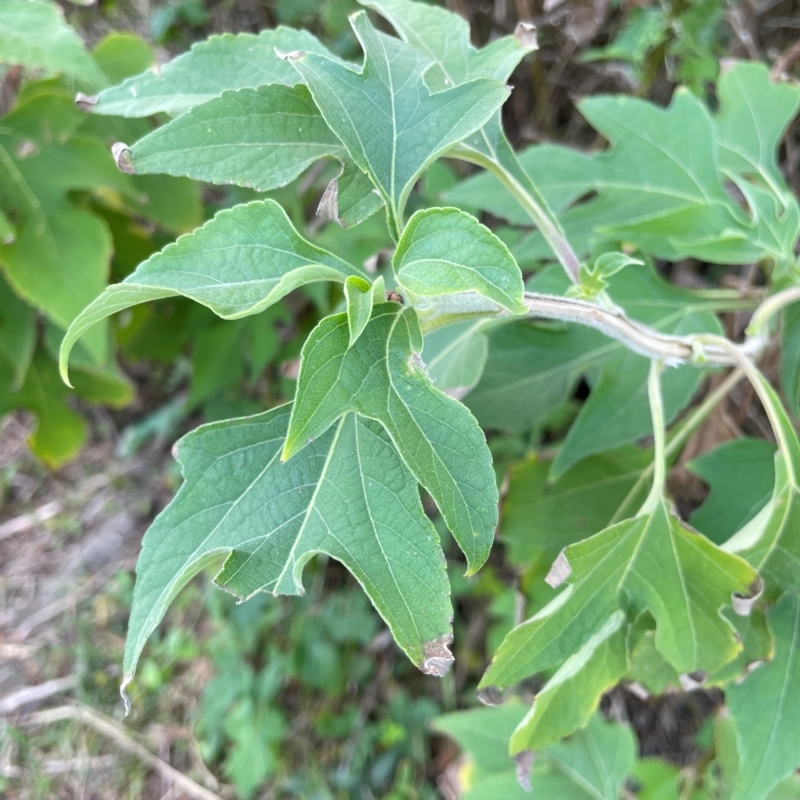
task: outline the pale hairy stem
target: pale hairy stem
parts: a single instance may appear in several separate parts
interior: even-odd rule
[[[800,287],[792,287],[775,294],[769,297],[761,303],[755,311],[748,327],[748,334],[751,336],[758,336],[763,335],[767,324],[773,315],[788,305],[800,301]]]
[[[638,513],[642,516],[653,512],[661,501],[665,489],[667,469],[666,463],[666,435],[664,411],[660,377],[664,364],[657,360],[651,360],[648,381],[648,395],[653,423],[654,446],[653,475],[653,481],[649,494]]]
[[[526,292],[524,300],[531,316],[578,323],[592,327],[611,337],[620,341],[631,350],[649,358],[661,361],[666,365],[673,366],[685,363],[694,363],[700,366],[731,366],[737,363],[727,350],[711,345],[698,350],[694,335],[678,336],[664,334],[648,326],[631,319],[619,309],[607,309],[582,300],[551,295]]]
[[[558,220],[546,206],[546,202],[532,183],[527,178],[528,187],[498,160],[493,159],[473,149],[459,146],[448,152],[448,156],[473,163],[491,172],[515,198],[534,223],[550,246],[572,282],[577,285],[580,260],[570,245]],[[519,167],[520,174],[524,174],[523,169]]]
[[[665,459],[667,463],[683,448],[690,437],[703,423],[720,402],[725,399],[728,395],[745,376],[743,369],[735,369],[727,376],[723,382],[706,396],[701,403],[686,416],[673,430],[669,437],[665,450]],[[625,514],[631,502],[638,494],[646,483],[650,481],[656,464],[652,463],[644,469],[634,485],[623,500],[609,524],[613,524],[625,518]]]
[[[798,481],[789,455],[793,449],[787,440],[784,428],[776,410],[773,398],[769,396],[768,382],[752,361],[733,343],[723,337],[707,335],[698,337],[701,341],[727,350],[735,360],[750,382],[759,398],[764,408],[777,441],[779,449],[787,460],[787,469],[793,482]]]

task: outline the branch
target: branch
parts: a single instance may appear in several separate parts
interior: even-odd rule
[[[716,344],[707,344],[699,349],[696,335],[678,336],[664,334],[646,325],[630,319],[619,308],[607,309],[582,300],[551,295],[526,292],[524,299],[530,316],[574,322],[592,327],[621,342],[631,350],[649,358],[662,361],[665,365],[672,366],[689,363],[701,366],[734,366],[739,362],[728,350]],[[751,349],[744,345],[741,350]]]

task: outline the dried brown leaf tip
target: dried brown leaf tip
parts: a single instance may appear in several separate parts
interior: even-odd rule
[[[118,142],[112,145],[111,151],[118,169],[127,174],[135,175],[135,169],[131,157],[131,150],[127,145],[121,142]]]
[[[504,699],[504,694],[498,687],[492,686],[488,686],[478,690],[476,693],[478,700],[486,706],[493,707],[501,705]]]
[[[755,582],[749,587],[750,591],[748,597],[735,591],[731,597],[731,601],[732,607],[735,613],[740,616],[749,616],[753,607],[763,594],[764,588],[764,584],[763,579],[759,576]]]
[[[453,640],[452,634],[447,634],[423,645],[423,661],[420,667],[421,671],[426,674],[438,677],[442,677],[449,671],[455,659],[449,649],[449,646]]]
[[[516,764],[516,772],[517,782],[524,791],[530,792],[532,788],[530,775],[534,762],[534,753],[531,749],[516,754],[513,758]]]
[[[306,55],[306,52],[302,50],[297,50],[284,53],[276,47],[274,50],[275,54],[279,59],[284,60],[298,60],[302,58]]]
[[[98,97],[96,95],[92,96],[87,95],[82,92],[78,92],[75,97],[75,106],[80,110],[86,112],[91,112],[98,101]]]
[[[553,564],[545,580],[547,584],[554,588],[558,586],[571,575],[572,569],[564,552],[562,551]]]
[[[521,21],[515,26],[514,35],[520,42],[523,46],[538,49],[537,27],[531,22]]]
[[[322,196],[317,209],[317,216],[329,220],[337,222],[340,226],[345,227],[339,218],[338,201],[338,180],[335,179],[330,182]]]

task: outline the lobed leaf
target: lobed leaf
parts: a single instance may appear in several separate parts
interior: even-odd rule
[[[280,594],[302,594],[302,568],[315,553],[325,553],[340,561],[355,575],[409,658],[428,674],[442,675],[450,667],[451,611],[445,565],[434,528],[423,511],[415,481],[379,424],[346,413],[334,427],[286,464],[280,460],[290,415],[287,405],[259,415],[201,426],[178,442],[178,458],[184,469],[185,482],[172,502],[146,533],[139,561],[124,662],[126,684],[132,679],[141,650],[177,593],[200,570],[225,558],[215,582],[244,599],[259,591]]]
[[[800,474],[800,442],[792,424],[777,394],[763,376],[757,375],[760,386],[760,396],[767,409],[779,446],[775,456],[775,483],[770,500],[754,518],[725,543],[724,549],[741,555],[758,570],[765,582],[768,595],[775,597],[785,590],[800,592]]]
[[[386,204],[390,230],[397,239],[404,226],[403,211],[413,184],[433,161],[483,125],[497,110],[508,96],[508,90],[496,82],[482,79],[432,94],[420,79],[431,63],[426,56],[414,48],[375,30],[363,11],[351,16],[351,24],[366,54],[363,68],[359,73],[332,59],[311,53],[290,60],[305,81],[324,119],[345,146],[358,167],[369,175]]]
[[[357,222],[379,209],[382,203],[368,179],[352,166],[346,150],[319,113],[306,87],[273,84],[254,89],[248,88],[225,92],[150,133],[126,151],[126,168],[137,173],[164,173],[176,176],[185,176],[217,184],[235,184],[264,192],[286,185],[321,158],[337,158],[348,172],[337,184],[334,219],[351,223]]]
[[[468,767],[458,774],[463,782],[464,800],[524,800],[531,797],[542,800],[618,800],[623,781],[633,768],[635,755],[635,736],[629,728],[615,723],[608,723],[598,714],[593,715],[584,728],[565,741],[553,744],[536,753],[534,759],[521,759],[516,769],[509,758],[507,744],[515,725],[524,715],[524,707],[511,701],[501,707],[476,709],[449,714],[435,718],[434,727],[455,739],[469,757]]]
[[[719,549],[701,535],[687,529],[669,510],[664,500],[651,513],[620,522],[582,542],[569,546],[555,563],[548,581],[555,585],[567,576],[570,585],[552,600],[543,610],[514,630],[504,640],[482,680],[481,687],[504,687],[561,663],[580,649],[617,608],[637,612],[650,611],[656,622],[656,645],[660,653],[679,672],[712,671],[734,658],[741,648],[732,625],[720,614],[722,607],[731,603],[732,592],[748,595],[758,576],[746,562]]]
[[[796,728],[800,707],[800,601],[796,595],[785,595],[769,614],[769,621],[775,636],[775,655],[772,661],[757,668],[741,682],[731,685],[726,690],[728,706],[735,727],[739,753],[738,768],[733,787],[732,800],[761,800],[769,795],[772,789],[800,765],[800,752],[797,747]]]
[[[564,663],[537,694],[529,712],[515,730],[510,741],[510,752],[515,754],[528,750],[538,750],[563,738],[586,726],[597,708],[602,694],[610,689],[625,675],[628,665],[626,650],[627,623],[623,611],[615,611],[583,645],[579,650]]]
[[[536,49],[535,41],[524,42],[519,36],[506,36],[496,39],[480,50],[472,46],[469,22],[461,16],[441,7],[408,0],[360,0],[361,4],[375,10],[391,24],[402,39],[426,55],[436,65],[425,73],[426,84],[434,91],[458,85],[483,77],[504,83],[523,57]]]
[[[75,318],[68,330],[61,348],[61,371],[65,378],[70,350],[76,341],[99,320],[139,303],[182,294],[204,305],[223,318],[234,319],[258,313],[304,283],[325,280],[344,282],[349,275],[359,275],[358,271],[335,256],[309,243],[297,233],[283,210],[275,201],[267,200],[244,204],[221,212],[199,229],[180,238],[143,263],[121,283],[111,286]]]
[[[470,575],[484,563],[490,550],[497,521],[497,489],[488,448],[481,428],[464,406],[435,389],[419,361],[422,339],[415,311],[392,302],[375,305],[371,320],[352,347],[346,313],[324,318],[310,334],[303,347],[296,397],[282,458],[290,459],[350,410],[383,424],[400,454],[420,484],[430,493],[467,559]]]
[[[524,290],[521,272],[506,246],[487,228],[470,215],[456,209],[433,208],[416,212],[405,227],[398,243],[393,260],[393,268],[400,285],[413,300],[415,307],[424,319],[428,303],[435,309],[435,298],[466,293],[476,293],[489,301],[488,309],[506,310],[514,314],[524,314],[527,309],[523,302]]]
[[[606,527],[618,518],[628,516],[621,509],[632,511],[640,507],[645,498],[647,485],[642,479],[645,469],[652,464],[652,451],[627,446],[618,450],[597,454],[582,460],[568,470],[556,481],[549,480],[552,463],[533,456],[512,466],[509,471],[509,486],[502,505],[500,535],[512,563],[525,567],[539,560],[551,563],[562,549]]]
[[[255,35],[247,33],[213,36],[162,66],[127,79],[120,85],[105,90],[88,104],[93,113],[127,117],[145,117],[160,112],[179,115],[220,95],[225,91],[275,84],[290,86],[302,82],[290,65],[276,54],[276,47],[279,52],[305,51],[322,54],[334,60],[339,60],[309,32],[281,26]]]

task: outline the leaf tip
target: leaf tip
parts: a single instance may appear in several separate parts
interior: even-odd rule
[[[126,673],[120,686],[119,692],[124,705],[124,716],[127,717],[131,711],[131,701],[125,690],[132,681],[133,677],[133,673]]]
[[[136,174],[132,159],[132,153],[128,145],[121,142],[117,142],[112,145],[111,151],[117,167],[123,172],[130,175]]]
[[[517,782],[524,791],[529,792],[532,790],[530,775],[534,762],[534,751],[530,750],[524,750],[514,755],[513,759],[516,765],[516,774]]]
[[[504,692],[498,687],[489,685],[479,689],[476,692],[476,698],[483,704],[490,707],[495,707],[501,705],[504,700]]]
[[[731,596],[731,604],[735,613],[740,616],[749,616],[753,607],[763,594],[764,590],[764,581],[759,575],[749,588],[749,594],[745,595],[739,592],[733,592]]]
[[[423,660],[420,666],[420,670],[425,674],[439,677],[443,677],[450,669],[454,662],[454,658],[448,646],[453,642],[453,635],[449,633],[423,644]]]
[[[306,56],[306,51],[302,50],[298,50],[286,52],[283,52],[276,47],[275,46],[274,51],[276,56],[281,60],[294,61],[300,60]]]
[[[82,92],[78,92],[75,97],[74,103],[79,110],[85,112],[91,112],[98,102],[98,96],[94,95],[90,96]]]
[[[346,227],[339,216],[338,199],[338,179],[333,179],[328,185],[320,200],[316,213],[318,217],[336,222],[342,227]]]
[[[546,583],[553,588],[557,588],[562,583],[572,574],[572,568],[563,549],[552,565],[545,579]]]
[[[516,26],[513,33],[522,46],[534,50],[538,49],[537,29],[535,24],[529,21],[519,21]]]

